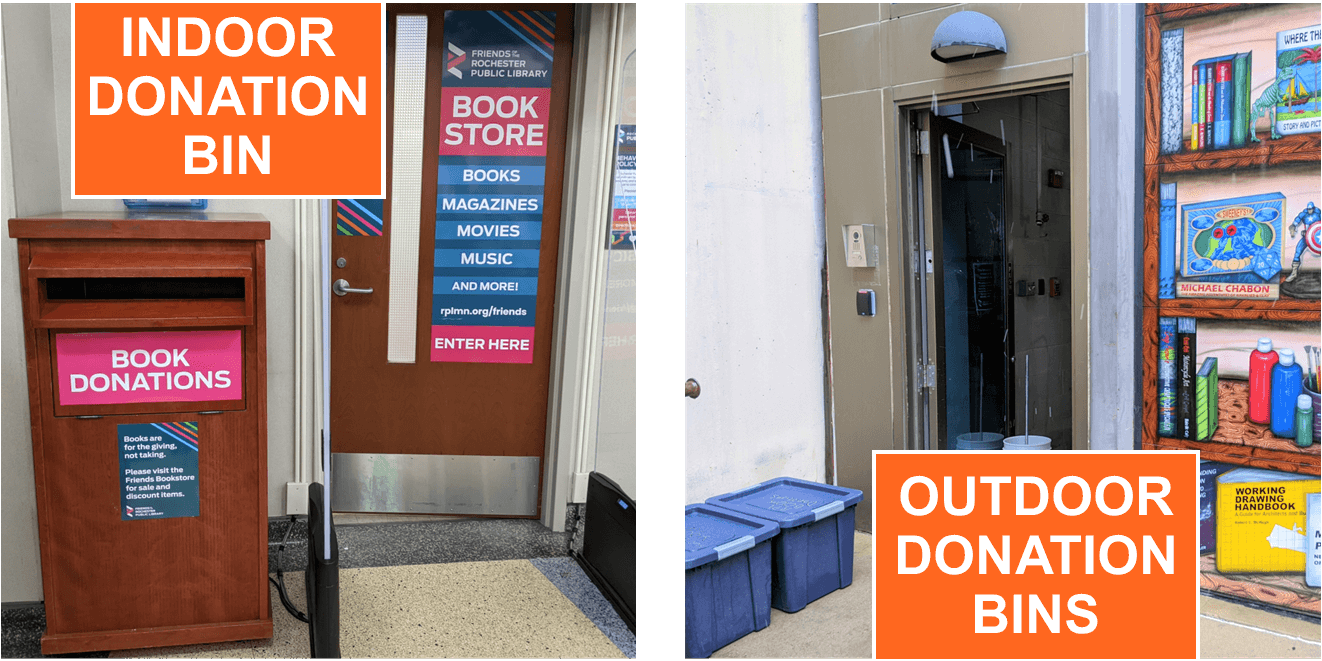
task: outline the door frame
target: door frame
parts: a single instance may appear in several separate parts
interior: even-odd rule
[[[931,330],[917,326],[913,312],[915,303],[914,270],[923,271],[915,261],[923,257],[918,250],[919,228],[931,212],[930,185],[925,185],[921,159],[914,158],[920,147],[910,129],[910,113],[916,109],[1065,88],[1069,90],[1070,138],[1070,277],[1072,450],[1087,450],[1090,446],[1090,321],[1087,307],[1090,302],[1089,243],[1088,138],[1088,54],[1081,54],[998,70],[881,88],[885,124],[882,128],[883,148],[892,155],[890,162],[897,165],[894,183],[901,195],[889,196],[887,216],[901,220],[887,225],[886,243],[896,246],[888,273],[893,296],[904,297],[906,322],[900,326],[911,359],[892,364],[892,382],[906,384],[905,388],[892,388],[893,410],[904,411],[904,448],[913,450],[934,449],[927,444],[936,432],[924,433],[933,423],[923,405],[919,347],[932,340]]]
[[[608,259],[607,240],[609,233],[616,122],[623,74],[626,9],[623,4],[575,5],[575,36],[565,170],[559,269],[557,281],[546,448],[542,484],[542,524],[557,532],[565,530],[568,502],[586,502],[588,474],[594,469]]]

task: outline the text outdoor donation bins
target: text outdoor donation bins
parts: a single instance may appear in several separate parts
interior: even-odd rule
[[[22,298],[42,576],[47,626],[42,653],[56,654],[272,637],[267,571],[266,372],[264,242],[271,236],[269,223],[257,214],[123,213],[62,214],[9,220],[9,236],[16,239]]]

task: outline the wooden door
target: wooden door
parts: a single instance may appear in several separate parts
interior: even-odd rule
[[[395,160],[395,123],[417,119],[396,115],[397,56],[401,17],[426,17],[426,64],[421,153],[404,157],[422,161],[417,243],[416,317],[412,331],[416,352],[412,362],[392,362],[388,353],[391,310],[391,242],[405,239],[394,235],[393,200],[338,200],[333,204],[330,279],[373,292],[331,295],[331,372],[332,506],[338,510],[538,516],[541,468],[545,450],[573,22],[572,5],[389,5],[387,12],[387,178],[406,160]],[[396,301],[396,318],[408,311]]]

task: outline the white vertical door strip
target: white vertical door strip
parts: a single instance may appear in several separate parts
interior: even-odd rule
[[[427,16],[401,15],[396,17],[396,46],[395,50],[393,139],[390,224],[390,246],[387,361],[393,363],[412,363],[416,361],[417,294],[419,265],[419,247],[426,68]]]

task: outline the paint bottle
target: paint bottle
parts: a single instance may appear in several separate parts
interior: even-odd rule
[[[1313,431],[1312,427],[1313,413],[1313,407],[1312,396],[1305,394],[1299,394],[1297,400],[1295,418],[1295,441],[1298,447],[1307,448],[1313,444]]]
[[[1249,361],[1249,420],[1259,424],[1269,424],[1271,415],[1271,388],[1272,370],[1278,361],[1278,354],[1272,350],[1271,338],[1259,338],[1256,350],[1251,353]]]
[[[1302,389],[1302,368],[1295,363],[1294,352],[1289,349],[1278,349],[1279,361],[1272,369],[1271,388],[1271,414],[1270,427],[1273,434],[1285,438],[1295,438],[1295,424],[1297,399]]]

